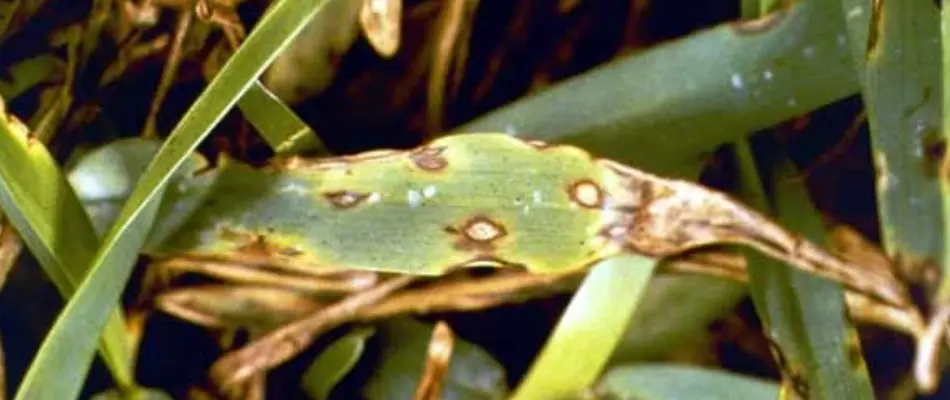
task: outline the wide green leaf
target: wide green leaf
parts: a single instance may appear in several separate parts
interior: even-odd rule
[[[76,397],[88,371],[96,339],[108,315],[108,305],[117,301],[130,275],[133,263],[150,230],[164,187],[171,176],[216,124],[260,75],[268,64],[320,8],[326,0],[280,1],[260,22],[176,127],[144,173],[93,259],[87,276],[54,325],[17,392],[17,399],[53,398],[67,399]]]
[[[480,117],[454,130],[460,132],[513,131],[516,136],[553,142],[577,144],[597,154],[660,174],[681,175],[700,165],[704,154],[719,146],[854,94],[858,89],[844,30],[840,22],[840,12],[821,5],[827,0],[801,0],[788,10],[761,21],[727,24],[615,60]]]

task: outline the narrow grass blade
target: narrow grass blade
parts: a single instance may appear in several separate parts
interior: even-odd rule
[[[366,347],[366,341],[375,333],[374,329],[366,327],[357,329],[345,335],[323,350],[301,377],[301,384],[311,400],[328,400],[333,389],[354,367],[363,354]]]
[[[303,152],[318,153],[327,153],[325,147],[313,130],[297,116],[295,112],[258,82],[255,82],[242,97],[238,104],[243,114],[273,149],[279,154],[294,154]]]
[[[571,301],[535,362],[512,396],[513,400],[554,399],[576,395],[595,384],[621,338],[635,309],[651,279],[653,271],[658,261],[637,255],[621,255],[596,264]]]
[[[701,163],[702,155],[721,144],[734,141],[751,133],[854,94],[858,89],[839,8],[826,6],[828,0],[801,0],[787,11],[774,14],[763,21],[727,24],[636,54],[625,57],[558,84],[459,127],[455,132],[480,132],[514,130],[516,135],[542,140],[580,145],[600,155],[662,174],[677,174],[682,165]]]
[[[136,186],[92,262],[87,276],[54,325],[17,392],[17,399],[68,399],[77,397],[88,370],[96,338],[108,315],[107,305],[117,301],[130,275],[132,265],[149,231],[164,187],[172,174],[263,71],[274,58],[324,4],[325,0],[281,1],[273,4],[273,8],[260,22],[184,117],[161,148]]]
[[[712,400],[743,400],[782,399],[780,387],[773,382],[726,372],[696,367],[655,364],[638,365],[614,368],[606,374],[597,392],[606,398],[621,400],[691,400],[695,399]]]
[[[946,244],[950,236],[950,193],[950,159],[947,154],[946,147],[950,140],[950,8],[945,5],[940,10],[941,25],[942,77],[942,125],[940,143],[943,143],[943,158],[939,170],[941,179],[937,179],[940,185],[943,204],[943,237],[944,241],[943,256],[941,260],[944,278],[939,289],[938,296],[941,302],[950,302],[950,281],[947,277],[950,272],[950,245]]]
[[[874,399],[873,390],[861,352],[856,331],[846,318],[847,312],[842,288],[839,284],[792,268],[752,251],[743,251],[749,265],[750,291],[758,313],[764,323],[767,334],[776,345],[783,375],[790,389],[807,398],[820,399]],[[800,181],[792,178],[795,168],[789,163],[784,163],[767,175],[774,191],[774,206],[772,210],[780,224],[820,244],[825,234],[821,217],[813,207],[806,189]],[[737,146],[746,198],[765,211],[769,209],[749,146],[744,143]]]
[[[10,119],[0,98],[0,208],[23,239],[27,247],[37,260],[64,298],[69,298],[74,292],[85,274],[85,268],[94,255],[93,251],[99,244],[92,226],[75,194],[71,189],[55,160],[44,145],[27,137],[26,127]],[[117,306],[118,302],[100,304],[104,313],[112,310],[100,341],[100,351],[119,388],[133,386],[133,370],[126,340],[122,315]],[[97,330],[78,332],[95,338],[100,335]]]
[[[842,0],[845,21],[848,27],[854,64],[861,78],[862,94],[867,111],[877,177],[876,186],[883,244],[888,256],[913,262],[925,260],[941,261],[945,239],[946,215],[941,216],[942,204],[938,175],[939,151],[944,147],[940,132],[940,55],[938,14],[934,2],[927,0],[911,0],[874,2],[881,6],[875,10],[870,0]]]

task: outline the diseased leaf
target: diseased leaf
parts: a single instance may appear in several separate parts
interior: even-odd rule
[[[924,0],[884,1],[876,12],[870,0],[842,0],[843,20],[848,28],[853,62],[859,76],[870,129],[873,161],[875,165],[878,211],[884,248],[889,257],[913,261],[942,261],[946,239],[944,231],[950,222],[934,223],[941,220],[942,203],[937,170],[940,160],[932,158],[932,150],[940,146],[940,104],[941,100],[939,28],[938,13],[933,1]],[[944,268],[950,268],[950,263],[943,262]],[[943,296],[947,295],[947,289],[942,289]]]

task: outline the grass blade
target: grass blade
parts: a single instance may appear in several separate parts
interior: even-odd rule
[[[721,371],[696,367],[655,364],[657,365],[646,364],[633,366],[619,367],[611,370],[602,381],[600,392],[606,394],[608,398],[620,400],[664,400],[697,399],[711,400],[758,399],[782,399],[780,387],[772,382]]]
[[[748,261],[751,293],[757,311],[765,326],[766,332],[781,353],[781,370],[786,383],[802,397],[819,399],[874,399],[874,393],[861,352],[856,331],[846,318],[847,313],[843,291],[840,284],[799,271],[753,251],[742,251]],[[775,200],[771,211],[781,225],[817,243],[826,235],[821,218],[812,205],[807,190],[801,181],[791,178],[796,171],[787,161],[769,174]],[[751,203],[764,210],[769,209],[748,143],[737,145],[737,153],[742,169],[743,186]]]
[[[71,190],[55,160],[44,145],[27,137],[26,127],[8,118],[0,98],[0,208],[23,239],[27,247],[37,260],[64,298],[69,298],[75,291],[85,273],[85,268],[94,256],[93,251],[99,244],[91,223],[87,217],[75,193]],[[101,304],[102,310],[112,310],[100,341],[100,351],[118,387],[134,386],[133,370],[126,340],[122,315],[116,306],[117,300],[110,304]],[[98,338],[97,331],[84,333]]]
[[[89,333],[100,331],[108,315],[107,305],[117,301],[130,275],[132,265],[149,231],[163,188],[172,174],[225,114],[260,75],[266,67],[319,9],[325,4],[325,0],[281,1],[276,3],[198,99],[161,148],[136,186],[92,262],[87,276],[54,325],[19,389],[16,399],[69,399],[77,396],[87,373],[97,335]]]
[[[292,154],[304,152],[312,152],[327,153],[325,147],[315,132],[298,117],[294,111],[257,81],[242,97],[238,104],[243,114],[277,154]]]
[[[516,390],[511,399],[555,399],[578,394],[595,384],[627,327],[628,323],[652,277],[652,272],[659,261],[636,255],[621,255],[596,264],[571,301],[535,362]]]
[[[933,149],[940,148],[940,105],[938,16],[933,2],[926,0],[880,1],[880,10],[874,10],[869,0],[843,0],[844,20],[848,26],[854,63],[861,78],[863,100],[867,110],[877,181],[878,209],[884,248],[889,257],[912,261],[941,260],[945,238],[941,224],[935,224],[941,217],[942,201]]]
[[[655,173],[678,175],[681,167],[700,164],[704,153],[723,143],[729,142],[856,93],[858,88],[838,8],[822,6],[824,0],[802,0],[787,11],[775,14],[767,21],[726,24],[604,65],[460,126],[455,132],[478,132],[515,130],[518,136],[529,136],[534,139],[579,145],[601,156],[632,164]]]
[[[950,7],[942,7],[940,13],[941,27],[942,75],[942,118],[941,143],[944,143],[944,151],[942,163],[939,169],[942,179],[938,180],[940,185],[943,202],[943,211],[944,219],[943,223],[944,251],[941,260],[944,270],[943,274],[944,278],[941,284],[938,294],[938,299],[942,302],[950,302],[950,279],[946,278],[950,270],[950,252],[945,240],[950,237],[950,220],[946,220],[950,213],[950,181],[947,173],[950,169],[950,159],[946,154],[946,144],[950,142],[950,98],[946,98],[950,95]]]

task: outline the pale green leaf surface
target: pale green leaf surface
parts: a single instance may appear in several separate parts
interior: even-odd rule
[[[73,294],[85,273],[84,269],[93,256],[93,250],[99,245],[92,226],[74,192],[70,189],[56,161],[41,142],[30,140],[11,125],[5,112],[0,106],[0,206],[27,246],[61,294],[66,298]],[[100,342],[100,351],[118,386],[128,386],[133,384],[131,359],[127,347],[122,315],[116,307],[117,301],[99,305],[109,319]],[[94,338],[90,346],[94,344],[99,332],[79,331]]]
[[[759,30],[737,28],[735,24],[727,24],[608,63],[458,127],[454,132],[481,132],[513,130],[517,136],[553,142],[576,144],[600,155],[660,174],[679,175],[702,162],[702,155],[718,146],[851,95],[858,89],[839,8],[821,6],[823,0],[798,1],[786,14]]]
[[[625,254],[601,261],[594,266],[571,301],[544,347],[512,396],[514,400],[553,399],[576,395],[595,383],[612,355],[648,285],[658,261],[638,255]]]
[[[863,100],[867,110],[876,174],[876,187],[883,245],[888,255],[911,260],[941,260],[944,249],[946,223],[937,176],[938,159],[927,159],[932,156],[931,148],[940,137],[940,103],[941,99],[939,25],[937,10],[933,2],[928,0],[881,1],[881,19],[873,18],[870,0],[843,0],[844,21],[848,27],[854,64],[861,79]]]
[[[606,373],[599,386],[598,392],[605,394],[607,398],[619,400],[759,400],[780,398],[780,387],[776,383],[726,372],[696,367],[656,364],[642,364],[615,368]]]
[[[273,10],[266,15],[203,93],[168,138],[136,186],[92,262],[87,276],[54,325],[17,392],[17,399],[55,398],[67,399],[76,397],[88,371],[97,335],[90,333],[100,331],[108,315],[108,305],[117,301],[130,275],[132,265],[150,230],[164,188],[172,174],[233,105],[262,72],[266,66],[320,8],[325,0],[283,1],[272,4]]]
[[[277,154],[293,154],[305,152],[315,152],[326,153],[325,147],[313,130],[300,119],[292,109],[271,93],[260,82],[255,82],[242,97],[238,105],[244,115]]]
[[[361,390],[362,395],[368,400],[411,399],[418,385],[424,366],[434,326],[408,317],[398,317],[380,323],[377,327],[380,352],[379,358],[380,362],[374,369],[373,375],[365,382]],[[486,352],[476,345],[456,336],[453,347],[452,356],[442,389],[442,400],[498,400],[506,398],[507,388],[503,367]]]
[[[363,353],[366,346],[366,342],[376,331],[372,328],[359,328],[338,339],[319,354],[301,378],[303,388],[312,400],[323,400],[328,399],[333,389],[357,363]]]

